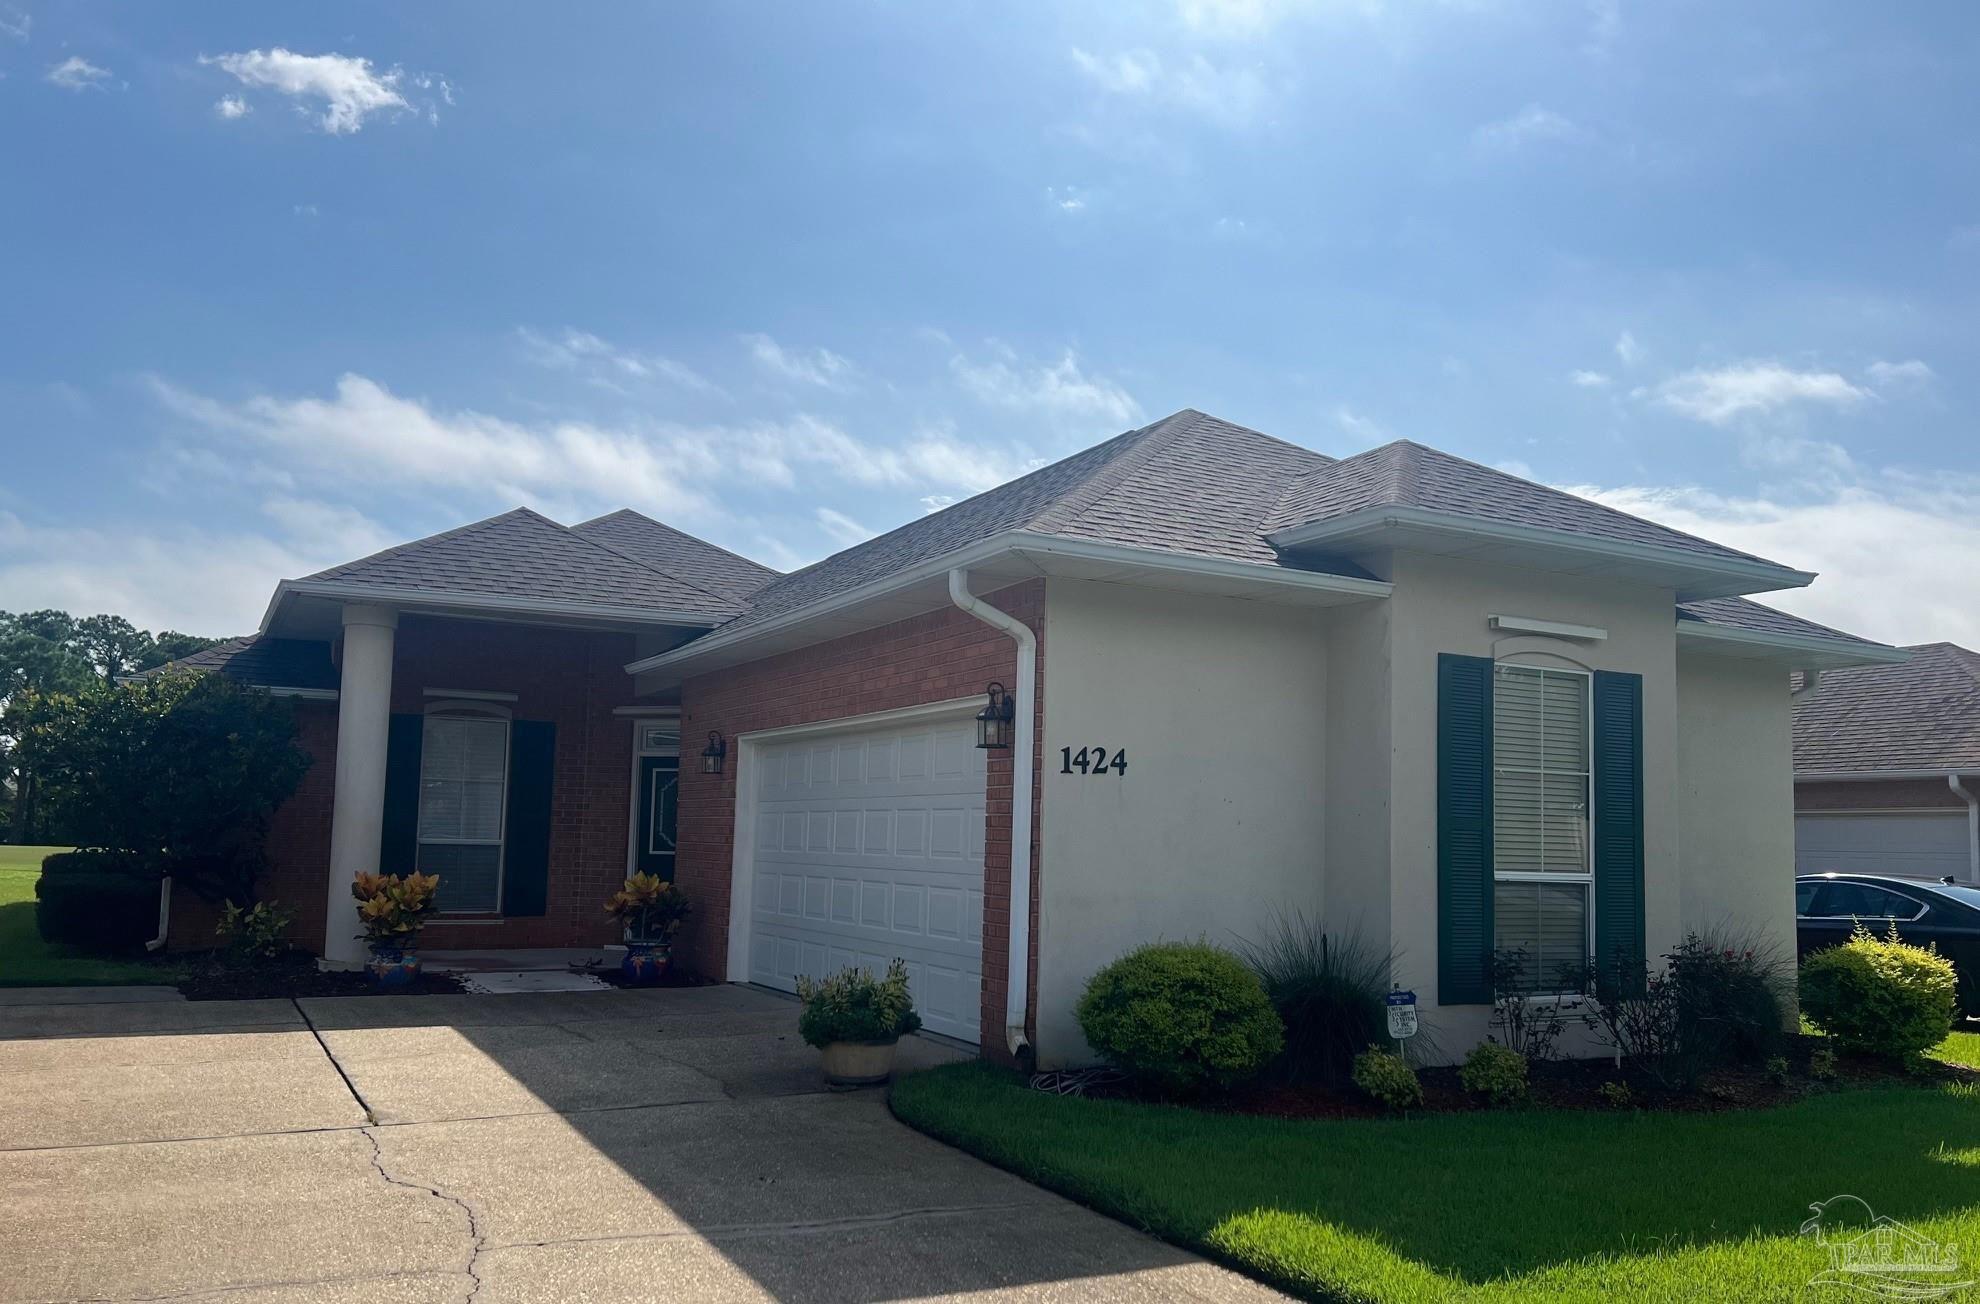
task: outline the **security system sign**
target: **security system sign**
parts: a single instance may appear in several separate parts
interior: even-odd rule
[[[1401,1040],[1415,1035],[1418,1031],[1417,1000],[1414,991],[1393,990],[1386,995],[1386,1005],[1388,1032],[1392,1039]]]

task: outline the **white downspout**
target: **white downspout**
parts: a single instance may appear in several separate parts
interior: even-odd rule
[[[962,611],[1010,636],[1016,643],[1017,658],[1015,696],[1017,706],[1013,741],[1009,928],[1005,1030],[1009,1052],[1015,1057],[1027,1046],[1026,1019],[1028,1004],[1030,932],[1036,667],[1036,636],[1029,626],[971,594],[966,569],[956,568],[947,572],[950,600]]]
[[[1969,881],[1980,886],[1980,796],[1962,786],[1961,777],[1957,772],[1948,772],[1947,779],[1950,789],[1966,801],[1968,808]]]
[[[172,878],[168,874],[161,879],[157,937],[145,943],[146,952],[156,952],[166,945],[170,914]]]
[[[1820,669],[1806,669],[1802,671],[1803,677],[1802,685],[1798,688],[1791,690],[1790,696],[1791,700],[1797,700],[1813,692],[1819,683],[1821,673]]]

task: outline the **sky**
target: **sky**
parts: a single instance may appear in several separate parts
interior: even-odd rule
[[[133,5],[0,1],[0,610],[52,606],[217,636],[252,630],[276,582],[525,503],[569,524],[624,505],[786,570],[1176,409],[1192,406],[1335,456],[1407,436],[1822,575],[1810,589],[1763,599],[1853,632],[1902,643],[1980,638],[1980,5],[1599,0],[1178,0],[1108,4]]]

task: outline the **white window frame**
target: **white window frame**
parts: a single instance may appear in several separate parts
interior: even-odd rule
[[[497,846],[497,866],[493,906],[487,910],[439,910],[437,918],[500,916],[506,868],[506,825],[513,733],[513,714],[508,708],[490,700],[455,698],[428,702],[422,714],[422,735],[427,721],[435,717],[461,717],[498,721],[503,725],[502,782],[498,835],[495,840],[439,837],[428,837],[424,828],[426,748],[422,745],[419,785],[420,794],[418,828],[416,835],[415,866],[419,863],[418,848],[428,845]]]
[[[1531,662],[1509,659],[1493,663],[1494,727],[1492,774],[1495,796],[1493,809],[1494,903],[1496,921],[1496,887],[1498,882],[1583,883],[1586,891],[1584,963],[1594,961],[1596,920],[1595,865],[1596,831],[1594,785],[1597,744],[1593,706],[1593,672],[1585,667],[1535,664]],[[1500,768],[1496,750],[1497,684],[1500,669],[1532,671],[1580,677],[1583,681],[1582,697],[1586,723],[1587,768],[1584,774],[1587,834],[1586,841],[1586,871],[1579,873],[1556,871],[1500,871],[1497,864],[1497,823],[1496,782]],[[1545,849],[1543,801],[1541,847]],[[1538,772],[1543,776],[1551,772],[1543,769]],[[1508,766],[1508,770],[1526,769]],[[1494,938],[1494,952],[1499,949]]]

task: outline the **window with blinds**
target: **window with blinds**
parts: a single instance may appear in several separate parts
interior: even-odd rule
[[[438,874],[442,880],[436,896],[441,910],[448,912],[494,912],[499,909],[502,854],[508,767],[509,721],[490,715],[430,714],[424,721],[421,761],[418,866],[422,872]]]
[[[1493,765],[1494,945],[1499,951],[1524,950],[1528,982],[1551,987],[1563,967],[1579,968],[1588,959],[1592,878],[1590,827],[1590,678],[1584,673],[1529,666],[1501,665],[1494,670],[1492,759]]]

